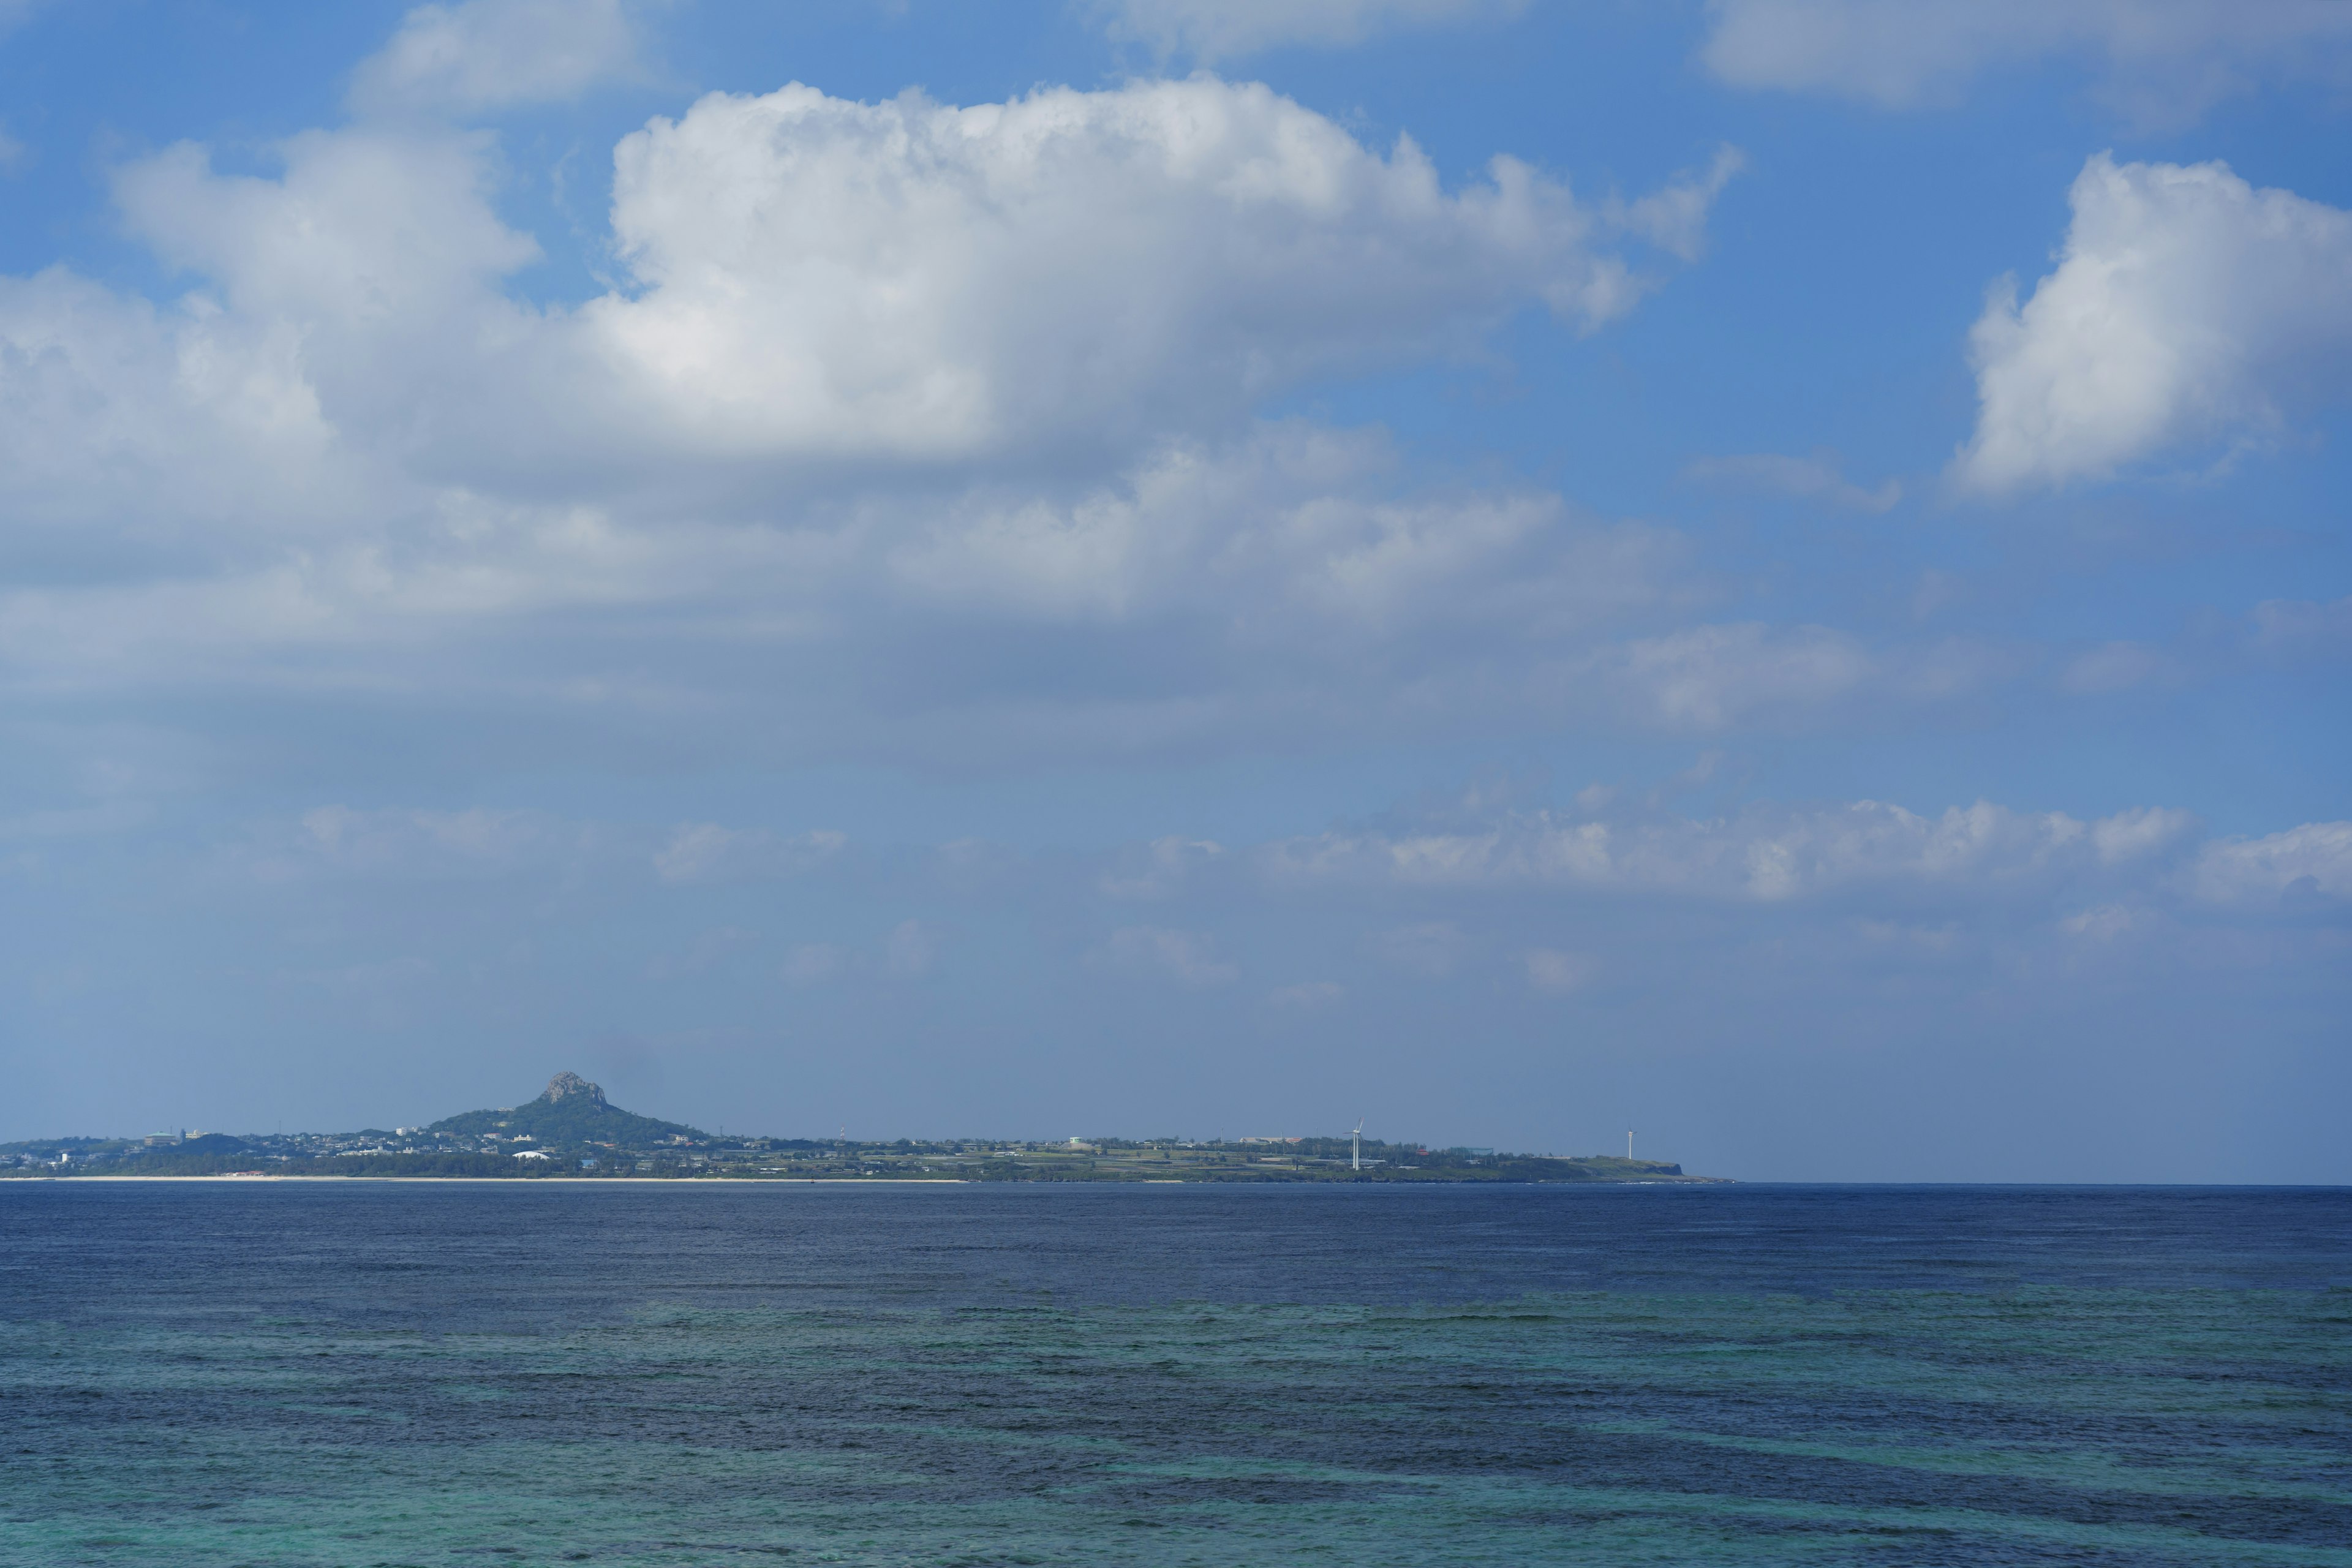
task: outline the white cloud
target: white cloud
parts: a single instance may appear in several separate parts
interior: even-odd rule
[[[1556,630],[1588,627],[1658,601],[1682,570],[1682,542],[1659,529],[1579,527],[1557,496],[1533,492],[1398,493],[1398,456],[1381,437],[1289,423],[1260,429],[1231,447],[1169,446],[1119,482],[1064,501],[983,488],[955,503],[929,506],[920,530],[889,546],[885,567],[897,595],[928,608],[953,607],[1025,620],[1103,625],[1182,614],[1214,618],[1264,646],[1311,626],[1404,632],[1434,620]]]
[[[218,281],[230,309],[251,320],[298,321],[310,332],[403,336],[445,331],[452,310],[470,316],[484,287],[539,257],[537,243],[504,225],[489,208],[488,139],[482,133],[359,130],[303,132],[279,145],[285,173],[278,178],[216,174],[205,148],[185,142],[115,172],[114,195],[131,230],[168,262]]]
[[[743,581],[743,551],[803,581],[845,541],[937,515],[939,473],[857,466],[878,460],[933,465],[953,488],[1014,459],[1028,487],[974,488],[961,542],[933,529],[896,554],[905,584],[1086,608],[1116,603],[1151,559],[1150,512],[1217,504],[1198,480],[1202,456],[1235,449],[1261,400],[1318,375],[1480,353],[1487,328],[1533,301],[1588,327],[1625,310],[1647,286],[1624,247],[1686,248],[1723,164],[1644,203],[1580,205],[1563,184],[1506,157],[1481,182],[1449,194],[1410,142],[1382,158],[1328,121],[1265,89],[1203,78],[955,110],[917,97],[856,105],[797,87],[761,98],[714,95],[623,142],[613,215],[625,285],[576,310],[525,308],[502,291],[539,249],[491,208],[495,147],[483,135],[376,124],[290,138],[277,178],[222,174],[188,144],[119,170],[114,190],[131,230],[200,286],[164,310],[60,271],[0,281],[0,445],[15,521],[142,531],[202,552],[202,604],[123,605],[124,636],[150,642],[193,620],[218,629],[333,626],[341,637],[433,605],[508,614],[527,604],[637,601]],[[1417,573],[1424,542],[1456,551],[1474,521],[1307,510],[1318,468],[1362,492],[1360,454],[1293,439],[1247,463],[1290,492],[1302,546],[1318,528],[1391,536],[1368,554],[1333,557],[1332,593],[1362,596]],[[33,599],[21,611],[86,643],[96,605]],[[1491,538],[1525,534],[1532,513],[1515,497],[1481,525]]]
[[[1603,209],[1615,226],[1685,261],[1696,261],[1705,249],[1707,222],[1715,201],[1748,163],[1744,152],[1726,142],[1718,147],[1704,174],[1686,171],[1661,189],[1630,202],[1613,196]]]
[[[803,987],[823,984],[839,975],[846,965],[849,955],[846,949],[835,944],[815,943],[794,946],[788,953],[782,969],[782,976],[790,985]]]
[[[2070,193],[2074,216],[2058,264],[2021,308],[2011,281],[1997,286],[1971,335],[1981,408],[1975,436],[1956,459],[1954,476],[1968,489],[1996,494],[2110,476],[2134,463],[2181,448],[2209,451],[2218,443],[2257,443],[2276,436],[2297,406],[2343,393],[2352,355],[2352,213],[2247,184],[2223,164],[2117,164],[2105,153],[2091,158]]]
[[[457,475],[452,468],[511,442],[524,411],[499,414],[503,399],[521,396],[551,440],[578,439],[577,418],[529,382],[551,320],[511,304],[496,291],[503,277],[540,256],[535,241],[504,225],[489,207],[489,140],[479,133],[364,130],[306,132],[280,145],[285,172],[277,179],[215,174],[204,149],[186,142],[116,172],[113,189],[129,227],[167,261],[211,282],[182,302],[175,357],[199,360],[214,379],[249,388],[289,431],[306,416],[351,469],[396,481],[395,503],[417,504]],[[268,470],[248,462],[246,487],[267,493]],[[504,475],[479,474],[485,490],[512,487]]]
[[[765,829],[730,829],[716,824],[684,824],[675,830],[667,845],[654,857],[655,868],[663,881],[679,884],[773,878],[800,874],[836,856],[846,843],[845,835],[824,829],[795,837],[780,836]]]
[[[939,941],[937,933],[919,921],[908,920],[895,927],[885,943],[884,960],[886,970],[891,974],[902,977],[914,977],[929,972],[938,955]]]
[[[1852,930],[1878,953],[1893,952],[1909,960],[1952,954],[1960,946],[1961,928],[1956,921],[1929,926],[1900,919],[1864,917],[1853,921]]]
[[[196,570],[163,556],[160,577],[30,587],[0,596],[0,644],[14,687],[61,690],[256,683],[293,690],[435,689],[588,710],[768,712],[767,731],[854,751],[981,748],[1005,754],[1191,746],[1204,738],[1453,723],[1477,713],[1596,716],[1642,726],[1713,727],[1789,714],[1831,690],[1771,670],[1786,637],[1756,626],[1729,636],[1711,664],[1681,643],[1616,648],[1627,627],[1677,616],[1703,597],[1683,537],[1646,524],[1600,524],[1542,492],[1416,489],[1381,437],[1286,423],[1221,447],[1172,445],[1117,480],[1066,494],[990,479],[945,494],[881,494],[776,517],[705,525],[653,510],[509,505],[467,492],[387,482],[375,499],[401,498],[389,517],[350,514],[367,499],[321,479],[306,518],[290,460],[289,495],[265,512],[206,526]],[[954,652],[935,664],[939,686],[903,703],[843,700],[840,668],[902,668],[916,647]],[[512,661],[519,626],[539,627],[573,651],[556,682]],[[1040,668],[1031,651],[1041,633],[1068,640],[1074,674]],[[1858,667],[1861,689],[1885,675],[1860,648],[1843,645]],[[741,660],[732,649],[790,649],[782,662]],[[1122,873],[1157,886],[1171,867]],[[598,626],[633,628],[619,641],[595,637]]]
[[[1344,996],[1344,988],[1332,981],[1318,981],[1303,983],[1277,988],[1268,994],[1268,1001],[1276,1007],[1300,1011],[1317,1010],[1335,1005]]]
[[[1381,158],[1331,121],[1265,89],[1202,77],[1091,93],[1054,88],[1006,103],[954,109],[910,93],[880,104],[850,103],[797,85],[761,97],[710,94],[677,121],[657,120],[618,147],[613,223],[620,253],[640,288],[593,301],[578,318],[593,366],[621,383],[667,440],[708,453],[966,458],[1013,447],[1217,426],[1300,379],[1405,360],[1467,354],[1505,314],[1534,300],[1581,328],[1622,315],[1648,287],[1612,244],[1643,228],[1631,215],[1580,205],[1563,184],[1508,156],[1492,161],[1485,182],[1451,194],[1410,140]]]
[[[2257,605],[2252,615],[2254,645],[2263,653],[2284,658],[2318,658],[2352,653],[2352,596],[2330,602],[2269,600]]]
[[[1507,814],[1477,831],[1333,833],[1268,847],[1268,872],[1283,882],[1356,880],[1432,888],[1550,887],[1777,904],[1851,889],[1898,888],[1993,891],[2137,864],[2160,864],[2189,826],[2180,815],[2131,812],[2089,823],[2058,813],[2027,815],[1984,801],[1928,817],[1884,802],[1863,801],[1822,807],[1753,806],[1734,816],[1706,820],[1652,816],[1601,821],[1542,811]]]
[[[1528,983],[1533,989],[1555,994],[1566,994],[1581,989],[1600,973],[1600,963],[1592,954],[1561,950],[1539,949],[1526,952],[1523,960]]]
[[[1097,886],[1106,896],[1124,900],[1153,900],[1168,899],[1181,889],[1194,871],[1224,857],[1223,847],[1213,841],[1187,839],[1174,835],[1155,839],[1138,855],[1130,852],[1119,868],[1103,877]]]
[[[1779,909],[1812,903],[1877,908],[1906,931],[1949,931],[1917,914],[1929,907],[2042,902],[2084,913],[2069,931],[2117,926],[2114,910],[2174,906],[2256,912],[2352,899],[2352,822],[2314,822],[2260,837],[2202,838],[2195,815],[2177,807],[2131,807],[2092,819],[1981,801],[1929,815],[1885,802],[1753,803],[1724,816],[1685,816],[1649,803],[1570,809],[1514,807],[1475,790],[1421,826],[1403,824],[1273,840],[1228,853],[1248,875],[1220,883],[1221,900],[1254,885],[1286,899],[1319,889],[1360,907],[1367,888],[1414,895],[1433,916],[1445,906],[1426,901],[1541,892]],[[241,864],[268,881],[311,871],[409,878],[636,877],[638,830],[619,824],[502,809],[355,808],[333,804],[269,827],[239,852]],[[680,829],[657,858],[689,900],[749,858],[765,870],[795,868],[844,853],[841,835],[783,836],[702,826]],[[1377,971],[1442,981],[1460,973],[1489,940],[1458,901],[1454,916],[1364,928],[1364,951]],[[1219,986],[1241,975],[1213,931],[1164,925],[1119,925],[1096,956],[1114,967]],[[54,837],[116,833],[152,820],[141,807],[124,814],[61,814],[0,825],[0,835]],[[927,919],[905,919],[889,931],[878,957],[887,973],[925,973],[939,955],[940,929]],[[1531,984],[1562,989],[1596,974],[1580,949],[1520,949]],[[849,950],[817,942],[787,960],[788,977],[821,979],[850,966]],[[1117,878],[1094,868],[1078,880],[1113,910],[1129,900]],[[1267,994],[1286,1006],[1338,998],[1320,980]],[[1113,867],[1190,840],[1168,838],[1105,853],[1097,867]],[[944,867],[937,888],[976,889]],[[730,926],[707,934],[739,947],[745,934]]]
[[[1712,730],[1759,711],[1817,709],[1857,692],[1874,676],[1873,660],[1853,637],[1819,626],[1780,630],[1755,623],[1706,626],[1636,640],[1609,656],[1610,673],[1620,686],[1669,727]]]
[[[1685,471],[1693,479],[1727,489],[1748,489],[1847,510],[1884,514],[1901,500],[1904,488],[1899,480],[1890,479],[1870,490],[1846,479],[1835,454],[1819,452],[1803,458],[1770,453],[1705,458],[1691,464]]]
[[[2216,904],[2256,910],[2352,899],[2352,821],[2307,824],[2264,837],[2227,839],[2204,846],[2193,868],[2191,884],[2199,897]]]
[[[513,107],[568,100],[594,86],[635,74],[641,47],[627,0],[466,0],[455,5],[425,5],[408,12],[392,40],[355,71],[350,97],[354,110],[372,115],[422,113],[465,117]]]
[[[2177,673],[2176,662],[2160,650],[2142,643],[2117,640],[2084,651],[2068,660],[2058,675],[2060,687],[2072,694],[2090,696],[2110,694],[2160,681]]]
[[[2110,865],[2125,864],[2158,856],[2186,841],[2197,826],[2193,814],[2176,808],[2143,807],[2127,809],[2091,823],[2091,839],[2101,863]]]
[[[273,837],[249,863],[264,878],[279,878],[320,869],[348,874],[425,879],[487,879],[571,862],[591,843],[593,833],[534,812],[479,808],[443,811],[407,808],[360,809],[332,804],[305,812],[293,833]]]
[[[755,934],[748,931],[732,926],[710,929],[700,933],[683,951],[659,954],[647,964],[646,978],[666,981],[711,973],[754,942]]]
[[[1199,78],[1094,92],[1046,89],[1011,102],[956,109],[911,95],[856,104],[795,85],[761,97],[709,94],[676,121],[657,119],[617,146],[612,225],[625,285],[573,310],[521,309],[500,293],[502,279],[539,253],[490,208],[491,144],[479,134],[367,126],[289,139],[278,179],[215,174],[203,149],[184,144],[120,171],[115,191],[134,234],[218,289],[194,298],[210,359],[271,363],[348,449],[387,457],[415,477],[530,501],[659,483],[701,505],[774,494],[783,473],[803,491],[844,459],[967,462],[1041,450],[1121,460],[1173,437],[1229,433],[1261,400],[1318,376],[1479,353],[1488,329],[1531,302],[1585,330],[1623,314],[1652,284],[1626,247],[1689,252],[1727,161],[1635,203],[1581,204],[1562,182],[1507,156],[1491,162],[1485,180],[1449,193],[1410,140],[1381,157],[1331,121],[1260,86]],[[150,324],[142,353],[170,363],[170,336]]]
[[[1166,54],[1183,53],[1202,61],[1231,58],[1284,45],[1347,46],[1388,31],[1513,16],[1525,7],[1526,0],[1084,0],[1085,6],[1116,36],[1146,43]]]
[[[6,519],[14,530],[39,529],[61,544],[99,543],[92,554],[115,556],[182,541],[194,529],[215,549],[304,513],[331,526],[348,518],[352,500],[334,460],[333,434],[301,372],[299,338],[264,324],[231,321],[205,305],[163,312],[56,268],[29,278],[0,279],[0,400],[9,414],[0,424],[0,471],[7,474]]]
[[[1774,626],[1754,622],[1695,625],[1677,631],[1612,642],[1561,668],[1557,674],[1584,710],[1608,713],[1640,727],[1685,732],[1717,732],[1738,728],[1806,729],[1862,711],[1928,708],[1980,694],[2019,673],[2028,662],[2021,649],[1956,637],[1909,646],[1872,646],[1848,632],[1816,625]]]
[[[1213,939],[1202,933],[1167,928],[1137,926],[1122,928],[1111,933],[1106,952],[1112,965],[1135,973],[1169,976],[1188,986],[1203,988],[1229,984],[1239,977],[1239,966],[1216,955]]]
[[[1708,68],[1725,80],[1749,87],[1831,92],[1895,108],[1950,101],[1969,79],[1990,67],[2027,65],[2053,56],[2090,59],[2104,70],[2103,95],[2135,119],[2159,123],[2190,120],[2214,102],[2271,79],[2304,75],[2342,78],[2352,42],[2352,9],[2333,0],[1972,0],[1963,5],[1921,5],[1910,0],[1712,0],[1713,27],[1701,53]]]
[[[152,804],[134,800],[115,800],[89,805],[28,812],[0,818],[0,842],[39,841],[121,834],[147,825],[155,816]]]
[[[1384,965],[1426,979],[1444,979],[1453,974],[1463,961],[1470,943],[1465,934],[1451,921],[1430,921],[1396,928],[1380,933],[1373,941],[1374,952]]]
[[[2059,921],[2059,929],[2071,936],[2098,942],[2111,942],[2126,935],[2143,923],[2146,918],[2144,911],[2125,904],[2108,903],[2084,910]]]
[[[573,713],[709,714],[803,755],[1131,754],[1242,740],[1581,719],[1678,731],[1790,725],[1864,704],[1934,702],[1999,678],[1998,661],[1959,645],[1891,653],[1828,628],[1687,625],[1712,594],[1671,530],[1596,521],[1540,490],[1425,487],[1381,435],[1252,420],[1263,398],[1306,379],[1377,363],[1474,354],[1492,321],[1543,299],[1585,324],[1631,302],[1628,243],[1686,251],[1728,158],[1658,199],[1591,205],[1520,163],[1450,194],[1408,142],[1386,158],[1267,89],[1199,79],[952,110],[917,97],[860,106],[797,87],[760,99],[716,95],[625,142],[614,211],[627,284],[578,310],[521,306],[502,290],[538,251],[491,209],[492,145],[479,135],[375,124],[289,140],[278,178],[223,174],[187,145],[121,170],[116,189],[132,229],[201,283],[163,310],[60,272],[1,283],[0,392],[26,416],[0,425],[14,513],[103,565],[0,593],[0,657],[17,691],[251,685],[291,692],[442,694]]]
[[[13,513],[106,564],[0,594],[0,654],[16,691],[248,684],[288,692],[466,696],[572,713],[710,714],[806,754],[1128,753],[1239,740],[1578,717],[1679,730],[1764,723],[1927,689],[1903,662],[1825,628],[1674,627],[1709,594],[1672,531],[1597,521],[1540,490],[1422,487],[1380,434],[1251,422],[1264,397],[1303,380],[1376,363],[1474,355],[1494,321],[1541,300],[1586,326],[1632,303],[1630,245],[1689,254],[1732,156],[1649,198],[1588,204],[1522,163],[1450,193],[1409,142],[1385,157],[1267,89],[1200,79],[953,110],[917,97],[859,106],[796,87],[761,99],[716,95],[625,143],[614,209],[626,285],[577,310],[521,306],[502,290],[538,249],[492,209],[493,146],[485,137],[386,121],[290,139],[277,178],[221,174],[191,145],[122,169],[115,187],[130,226],[199,285],[160,310],[61,272],[1,282],[0,391],[25,416],[0,424]],[[663,851],[669,879],[742,873],[710,837]],[[845,668],[900,682],[877,701]],[[1055,661],[1034,657],[1040,633],[1068,637]]]

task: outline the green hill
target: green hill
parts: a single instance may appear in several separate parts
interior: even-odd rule
[[[611,1144],[622,1148],[646,1148],[679,1138],[706,1142],[710,1135],[695,1128],[632,1113],[608,1104],[601,1088],[568,1071],[557,1075],[539,1099],[507,1110],[475,1110],[446,1118],[425,1130],[428,1132],[465,1137],[498,1136],[509,1139],[528,1135],[545,1145]]]

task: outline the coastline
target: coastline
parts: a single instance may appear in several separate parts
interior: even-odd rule
[[[613,1106],[600,1086],[569,1071],[557,1073],[537,1099],[514,1106],[464,1111],[425,1126],[373,1127],[340,1133],[163,1132],[141,1138],[54,1138],[0,1144],[0,1180],[318,1180],[508,1182],[520,1180],[891,1184],[1705,1184],[1725,1179],[1685,1174],[1679,1162],[1636,1159],[1606,1154],[1574,1156],[1362,1140],[1360,1128],[1343,1137],[1035,1141],[968,1138],[852,1142],[720,1135]]]
[[[185,1183],[255,1184],[475,1184],[499,1187],[551,1184],[572,1186],[645,1184],[670,1187],[698,1186],[874,1184],[882,1185],[946,1184],[992,1184],[959,1178],[793,1177],[531,1177],[299,1175],[221,1173],[184,1175],[125,1174],[8,1177],[0,1181],[57,1184]]]
[[[1570,1188],[1672,1187],[1739,1184],[1735,1179],[1719,1177],[1642,1178],[1588,1181],[1393,1181],[1354,1182],[1216,1178],[1074,1179],[1013,1181],[930,1176],[919,1177],[692,1176],[531,1177],[320,1175],[215,1173],[168,1175],[163,1174],[43,1175],[0,1177],[0,1191],[15,1183],[51,1184],[220,1184],[248,1185],[466,1184],[499,1187],[652,1185],[664,1187],[825,1186],[838,1185],[1107,1186],[1183,1185],[1200,1187],[1274,1186],[1366,1186],[1400,1187],[1534,1186]]]

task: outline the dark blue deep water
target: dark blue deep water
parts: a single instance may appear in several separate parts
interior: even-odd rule
[[[0,1564],[858,1563],[863,1564],[2352,1564],[2352,1191],[2030,1188],[902,1187],[582,1184],[0,1183]]]

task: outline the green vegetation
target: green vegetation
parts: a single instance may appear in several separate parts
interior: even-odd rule
[[[424,1130],[426,1133],[462,1139],[498,1137],[511,1141],[527,1137],[547,1145],[599,1145],[625,1149],[646,1148],[667,1143],[701,1143],[710,1136],[695,1128],[628,1112],[608,1105],[600,1088],[567,1072],[559,1076],[538,1100],[507,1110],[473,1111],[449,1117]]]
[[[466,1112],[418,1129],[368,1129],[355,1133],[51,1140],[0,1146],[0,1175],[267,1175],[597,1180],[622,1177],[692,1179],[946,1181],[1052,1183],[1580,1183],[1692,1181],[1677,1164],[1607,1156],[1573,1158],[1342,1138],[1083,1140],[1051,1142],[961,1139],[876,1142],[726,1137],[611,1107],[597,1085],[565,1072],[537,1099],[519,1107]]]

